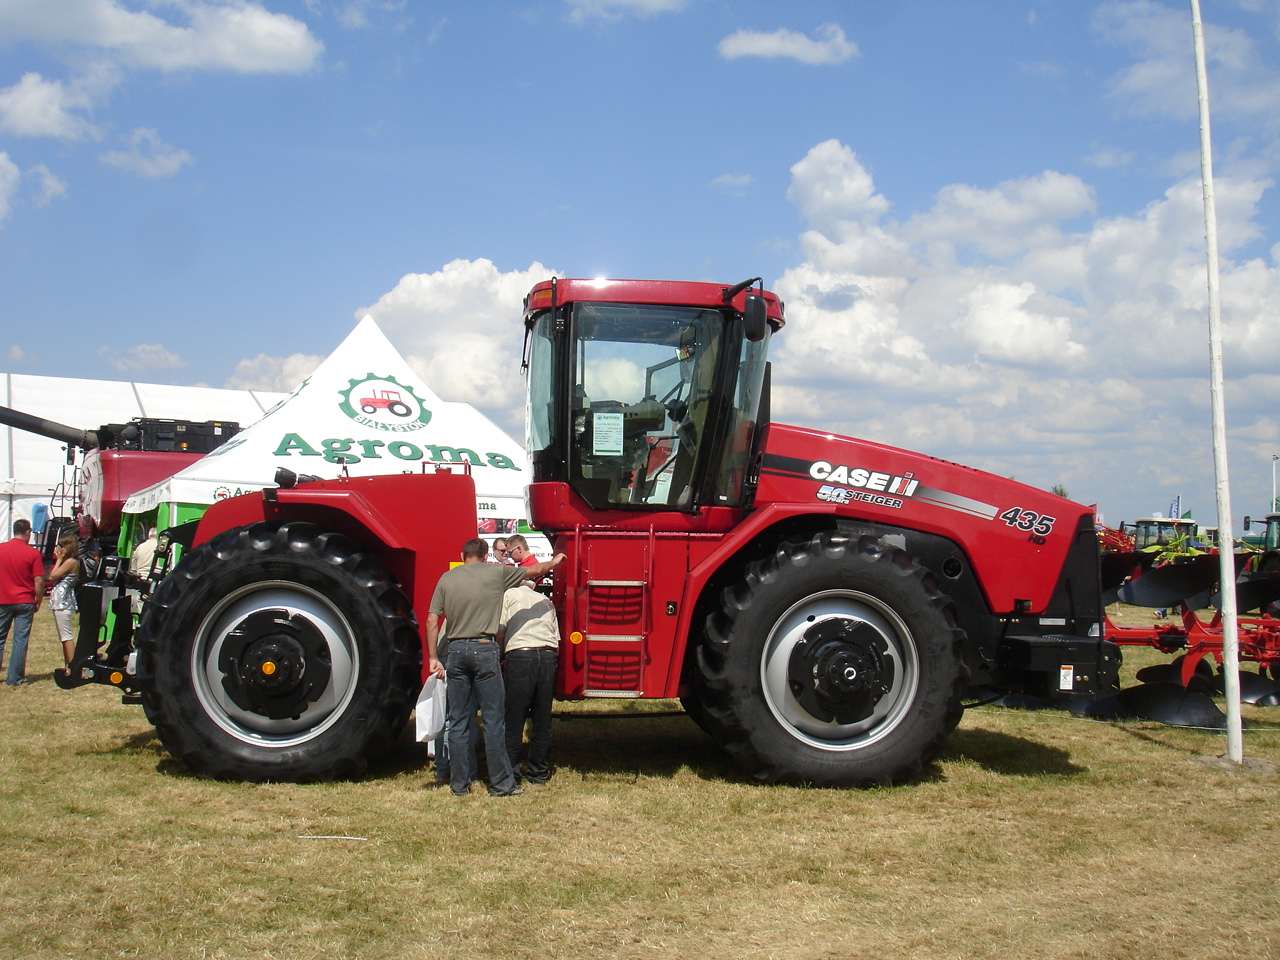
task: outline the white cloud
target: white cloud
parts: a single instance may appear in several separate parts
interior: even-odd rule
[[[238,362],[226,383],[228,388],[290,392],[311,374],[324,358],[316,355],[297,353],[282,357],[276,357],[261,353],[254,357],[243,359]]]
[[[791,168],[791,183],[787,192],[788,197],[814,226],[830,235],[838,234],[840,225],[849,222],[874,222],[889,210],[888,200],[875,192],[871,175],[860,162],[853,150],[832,138],[815,146]]]
[[[144,371],[177,369],[186,365],[186,361],[180,356],[159,343],[140,343],[127,348],[103,347],[99,348],[99,356],[115,370],[122,373],[130,374]]]
[[[1103,39],[1134,51],[1137,59],[1112,78],[1111,93],[1116,102],[1133,111],[1160,114],[1183,120],[1194,118],[1198,109],[1189,17],[1184,6],[1171,7],[1151,0],[1126,0],[1098,6],[1092,17],[1093,30]],[[1215,114],[1260,120],[1274,132],[1280,112],[1280,70],[1262,62],[1255,40],[1244,30],[1206,21],[1204,31],[1207,63]]]
[[[27,72],[14,85],[0,89],[0,129],[15,136],[77,140],[97,137],[100,131],[80,113],[91,106],[91,98],[85,90],[53,80],[48,80],[34,72]]]
[[[11,362],[21,362],[26,359],[26,353],[23,347],[17,344],[11,344],[6,351],[6,359]]]
[[[1208,446],[1203,215],[1198,175],[1180,179],[1145,207],[1123,215],[1098,217],[1092,187],[1079,178],[1053,170],[991,186],[953,183],[940,188],[931,207],[903,220],[892,219],[890,203],[854,151],[836,140],[818,144],[793,167],[789,196],[808,223],[801,239],[805,259],[784,272],[774,286],[787,304],[788,325],[774,346],[774,417],[952,458],[1046,487],[1060,481],[1081,501],[1102,500],[1114,520],[1152,509],[1179,489],[1208,514],[1213,490]],[[1258,502],[1262,472],[1250,459],[1257,445],[1280,431],[1273,409],[1279,382],[1270,359],[1280,352],[1280,244],[1259,256],[1241,256],[1260,235],[1259,216],[1268,178],[1231,176],[1218,179],[1225,349],[1228,366],[1229,417],[1239,439],[1233,454],[1238,503]]]
[[[601,19],[610,20],[630,16],[640,18],[646,18],[661,14],[677,12],[684,8],[687,0],[565,0],[571,21],[580,23],[592,19]]]
[[[910,222],[908,232],[912,239],[929,243],[943,242],[953,246],[973,246],[985,252],[997,255],[1008,254],[1030,243],[1037,245],[1056,236],[1056,225],[1091,212],[1095,205],[1093,191],[1077,177],[1047,170],[1038,176],[1002,182],[994,188],[980,188],[965,184],[954,184],[943,187],[938,193],[933,208]]]
[[[408,274],[371,306],[358,309],[355,316],[371,315],[431,388],[447,400],[469,402],[483,410],[515,435],[522,435],[524,383],[519,374],[522,301],[534,284],[556,273],[536,260],[524,269],[504,272],[484,258],[472,260],[456,259],[433,273]]]
[[[754,183],[753,175],[746,173],[723,173],[712,179],[711,186],[728,194],[741,195]]]
[[[11,160],[6,152],[0,151],[0,222],[7,218],[10,208],[11,199],[16,191],[21,177],[21,172],[17,165]]]
[[[857,45],[847,37],[839,25],[829,23],[818,26],[813,37],[784,28],[768,32],[740,29],[723,38],[718,45],[720,56],[725,59],[736,59],[748,57],[775,59],[789,59],[811,65],[829,65],[844,62],[857,56],[859,52]]]
[[[966,297],[967,311],[957,325],[959,334],[973,343],[979,356],[1011,361],[1016,364],[1036,365],[1047,362],[1056,363],[1081,357],[1085,352],[1083,345],[1071,339],[1071,321],[1068,317],[1043,314],[1027,305],[1037,290],[1033,283],[983,283],[972,289]]]
[[[489,259],[455,259],[434,272],[407,274],[373,304],[354,311],[357,319],[370,315],[428,385],[445,400],[472,403],[514,436],[523,436],[524,382],[520,374],[523,298],[535,284],[557,273],[535,261],[525,269],[502,272]],[[291,390],[320,363],[322,357],[298,354],[283,357],[262,354],[239,361],[225,385],[232,388]],[[607,372],[618,382],[629,382],[639,374],[622,366]]]
[[[0,34],[10,41],[27,40],[54,46],[105,51],[124,65],[162,70],[218,70],[246,73],[296,73],[310,69],[320,57],[324,47],[302,22],[285,14],[271,12],[251,0],[166,0],[152,4],[153,10],[131,9],[117,0],[0,0]]]
[[[28,174],[37,178],[35,203],[38,207],[46,207],[55,199],[66,194],[67,189],[66,183],[54,174],[44,164],[36,164],[29,169]]]
[[[173,176],[194,160],[188,151],[166,144],[152,128],[137,128],[127,137],[128,149],[108,151],[100,157],[104,164],[148,178],[161,178]]]

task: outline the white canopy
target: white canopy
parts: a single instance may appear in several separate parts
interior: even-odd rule
[[[77,378],[1,373],[0,378],[0,404],[80,429],[95,429],[104,423],[124,423],[143,416],[171,419],[236,421],[243,425],[252,423],[288,395],[280,393]],[[63,442],[0,425],[0,539],[8,539],[13,519],[31,519],[35,503],[49,503],[54,490],[65,482],[70,488],[73,468],[67,465]]]
[[[405,362],[371,317],[365,317],[306,381],[256,423],[181,472],[128,498],[125,512],[142,513],[162,503],[209,503],[272,485],[277,467],[328,478],[339,476],[345,459],[351,477],[422,471],[424,465],[451,462],[468,462],[476,485],[478,514],[482,517],[517,518],[525,516],[524,493],[530,478],[524,449],[469,404],[443,402]]]

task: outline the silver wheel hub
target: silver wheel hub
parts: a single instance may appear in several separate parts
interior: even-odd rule
[[[235,590],[219,601],[200,623],[192,648],[191,672],[197,698],[207,715],[225,732],[248,744],[276,748],[292,747],[316,738],[336,722],[353,698],[359,674],[359,654],[349,622],[331,601],[312,588],[290,581],[261,581]]]
[[[760,674],[764,698],[775,718],[794,738],[820,749],[840,752],[862,749],[884,738],[904,720],[915,700],[919,682],[919,658],[914,638],[902,618],[884,602],[859,590],[835,589],[815,593],[798,601],[784,612],[767,636],[762,654]]]

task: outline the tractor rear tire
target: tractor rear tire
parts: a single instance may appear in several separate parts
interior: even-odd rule
[[[960,657],[965,634],[957,625],[952,604],[932,574],[902,550],[879,538],[834,532],[815,535],[809,542],[781,544],[769,558],[749,564],[740,582],[723,590],[719,607],[708,616],[704,638],[697,649],[693,681],[700,706],[728,752],[756,779],[832,786],[889,784],[919,778],[925,764],[937,755],[962,714],[963,670]]]
[[[418,686],[420,648],[409,602],[378,561],[348,538],[304,522],[279,525],[263,523],[231,530],[188,552],[174,571],[162,581],[142,618],[138,642],[140,678],[147,684],[142,705],[167,749],[193,771],[220,778],[260,781],[303,781],[360,776],[370,754],[389,749],[408,718]]]

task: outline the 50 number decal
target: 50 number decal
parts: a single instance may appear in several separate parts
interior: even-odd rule
[[[1048,536],[1052,531],[1057,518],[1042,514],[1016,506],[1001,513],[999,518],[1009,526],[1041,536]]]

